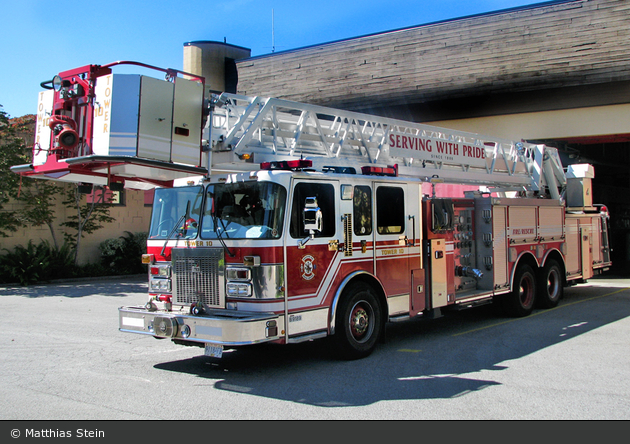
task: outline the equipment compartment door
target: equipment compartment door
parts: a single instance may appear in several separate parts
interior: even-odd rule
[[[446,260],[446,243],[445,239],[431,239],[430,243],[431,265],[431,308],[436,308],[446,306],[448,303],[448,288]]]
[[[590,227],[586,226],[580,226],[581,244],[581,255],[582,277],[584,279],[588,279],[593,276],[592,257],[592,249],[591,240]]]
[[[492,213],[492,236],[493,256],[494,288],[504,288],[509,285],[508,272],[508,249],[507,226],[507,207],[494,206]]]

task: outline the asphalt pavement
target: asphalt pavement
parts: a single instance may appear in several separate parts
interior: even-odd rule
[[[596,278],[565,290],[565,297],[556,309],[535,311],[530,317],[516,319],[501,317],[488,306],[453,313],[436,320],[418,320],[388,325],[385,339],[370,357],[357,361],[338,361],[330,354],[327,340],[288,345],[260,345],[226,352],[221,360],[203,356],[202,348],[178,346],[169,341],[118,331],[118,306],[144,304],[147,296],[146,276],[108,280],[79,281],[24,287],[0,287],[3,325],[0,345],[0,419],[9,420],[385,420],[630,420],[630,279],[613,277]]]

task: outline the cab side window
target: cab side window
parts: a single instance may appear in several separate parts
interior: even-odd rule
[[[372,235],[372,197],[371,188],[368,186],[356,186],[354,189],[353,206],[354,234],[358,236]]]
[[[402,188],[394,187],[384,187],[377,188],[376,194],[377,218],[377,232],[380,234],[400,234],[404,232],[405,222],[404,216],[405,212],[404,207],[404,192]]]
[[[315,237],[331,237],[335,235],[335,205],[334,188],[332,184],[320,183],[299,183],[295,186],[292,205],[290,228],[290,237],[298,239],[310,234],[304,230],[304,211],[305,203],[307,198],[315,197],[322,214],[322,232],[315,232]]]

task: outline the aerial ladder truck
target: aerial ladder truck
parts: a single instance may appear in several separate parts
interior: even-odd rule
[[[206,356],[220,357],[225,349],[260,343],[296,343],[329,337],[342,357],[352,359],[368,356],[375,348],[388,322],[439,317],[448,311],[496,303],[510,316],[527,316],[535,307],[550,308],[558,304],[565,286],[587,279],[611,267],[607,214],[592,204],[592,165],[569,165],[565,172],[556,148],[273,98],[205,93],[203,77],[127,61],[106,65],[92,65],[61,73],[42,87],[32,164],[12,167],[23,176],[77,183],[88,192],[93,186],[155,190],[146,254],[141,259],[148,267],[148,299],[145,305],[119,307],[119,330],[173,340],[178,344],[204,347]],[[165,81],[142,75],[112,74],[113,67],[126,62],[165,72]]]

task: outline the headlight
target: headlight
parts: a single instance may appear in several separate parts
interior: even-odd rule
[[[251,284],[247,283],[227,283],[226,287],[227,295],[233,297],[248,297],[252,296],[252,288]]]
[[[171,281],[168,279],[152,279],[150,282],[151,289],[152,291],[161,292],[170,292],[171,290]]]

